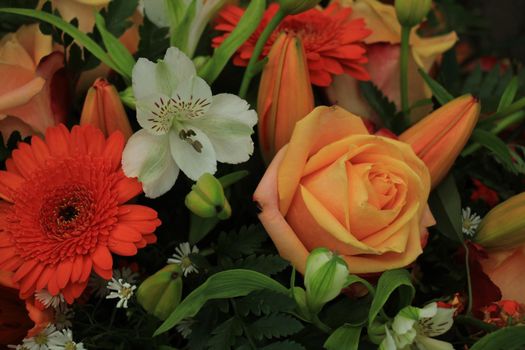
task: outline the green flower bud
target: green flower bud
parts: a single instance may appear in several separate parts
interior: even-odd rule
[[[349,271],[346,263],[342,258],[325,248],[316,248],[310,254],[307,259],[304,284],[306,288],[306,300],[309,310],[315,315],[319,312],[326,303],[338,296],[347,283]]]
[[[300,287],[294,287],[292,290],[292,294],[294,299],[296,303],[297,308],[296,311],[299,316],[306,320],[310,320],[311,318],[310,312],[306,301],[306,293],[304,289]]]
[[[196,184],[192,186],[192,191],[185,197],[185,204],[188,209],[198,216],[205,218],[217,217],[222,220],[228,219],[231,215],[231,208],[225,196],[223,188],[219,180],[209,173],[204,173],[198,180]]]
[[[279,4],[281,8],[286,14],[290,15],[294,15],[308,10],[313,8],[319,4],[321,0],[279,0]]]
[[[405,27],[413,27],[420,23],[425,18],[431,8],[432,0],[395,0],[395,7],[398,20],[401,25]]]
[[[152,314],[162,320],[164,320],[173,312],[180,302],[182,293],[183,282],[182,281],[182,270],[179,264],[169,264],[142,282],[137,291],[137,300],[148,313]]]

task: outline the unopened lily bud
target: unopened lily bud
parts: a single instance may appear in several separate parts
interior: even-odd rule
[[[510,198],[493,208],[482,220],[475,238],[475,242],[487,249],[510,249],[515,248],[525,243],[525,192]]]
[[[192,186],[192,191],[185,197],[185,204],[187,208],[195,214],[201,217],[206,218],[216,217],[222,220],[228,219],[231,215],[231,208],[229,203],[225,196],[223,188],[219,180],[209,173],[204,173],[198,180],[195,185]]]
[[[431,0],[395,0],[395,7],[398,20],[401,25],[407,27],[413,27],[422,22],[430,10],[432,2]]]
[[[118,93],[114,86],[110,84],[104,79],[97,79],[93,85],[88,91],[81,114],[80,125],[90,124],[100,129],[107,136],[117,130],[123,133],[126,140],[133,134],[127,115]]]
[[[279,0],[279,4],[281,8],[286,14],[293,15],[312,9],[320,3],[320,0]]]
[[[400,140],[411,145],[415,152],[424,162],[428,167],[431,177],[431,181],[433,189],[444,178],[467,142],[478,120],[480,109],[479,101],[471,95],[464,95],[453,100],[433,112],[408,129],[398,137]]]
[[[164,320],[173,312],[180,302],[182,293],[183,282],[182,281],[182,270],[180,264],[169,264],[142,282],[137,291],[137,300],[148,313],[152,314],[162,320]]]
[[[305,52],[299,39],[292,34],[282,33],[274,43],[268,56],[268,60],[262,73],[258,96],[257,110],[259,117],[258,135],[264,160],[269,163],[278,150],[289,142],[295,123],[312,111],[314,107],[314,101]]]
[[[307,259],[306,264],[305,277],[304,281],[306,289],[306,302],[311,313],[315,315],[320,311],[325,304],[335,298],[340,294],[342,289],[346,286],[349,273],[347,265],[343,259],[326,248],[316,248],[310,254]]]

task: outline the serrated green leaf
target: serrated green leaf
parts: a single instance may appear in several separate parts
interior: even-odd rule
[[[120,37],[132,23],[130,19],[133,15],[137,9],[138,4],[139,0],[113,0],[109,2],[107,7],[107,11],[102,10],[103,17],[105,18],[106,26],[107,30],[115,36]]]
[[[475,343],[469,350],[522,350],[525,346],[525,327],[521,326],[515,326],[513,327],[504,328],[496,331],[485,336]]]
[[[448,175],[431,194],[429,198],[429,202],[432,212],[436,219],[436,227],[438,231],[453,241],[462,241],[462,228],[461,205],[461,199],[454,179],[452,175]]]
[[[373,83],[369,82],[359,82],[359,87],[361,92],[368,103],[374,110],[379,116],[386,127],[390,129],[395,123],[394,118],[396,115],[397,110],[395,104],[386,97]]]
[[[215,51],[210,60],[199,70],[198,74],[210,84],[214,82],[220,74],[230,59],[237,50],[252,34],[257,28],[264,15],[266,4],[266,0],[252,0],[249,4],[240,20],[233,31],[231,33]]]
[[[158,28],[145,16],[142,24],[139,28],[139,34],[140,38],[138,51],[136,55],[140,57],[148,58],[154,62],[165,54],[166,49],[169,45],[168,28]]]
[[[190,213],[190,220],[189,241],[192,245],[196,244],[209,234],[213,229],[218,224],[220,220],[216,217],[208,218],[203,218],[198,216],[193,213]]]
[[[257,340],[277,338],[291,335],[297,333],[305,327],[297,319],[289,315],[277,313],[260,318],[253,322],[248,327],[249,333]]]
[[[432,92],[434,96],[438,101],[442,105],[443,105],[453,100],[454,98],[444,87],[428,75],[423,69],[419,68],[418,70],[424,81],[428,85]]]
[[[497,159],[509,170],[515,171],[515,170],[510,151],[508,147],[500,138],[493,134],[484,130],[478,128],[473,131],[471,138],[478,143],[492,152]]]
[[[476,95],[479,93],[479,87],[483,78],[483,73],[479,64],[478,64],[472,72],[466,79],[462,89],[462,93],[464,94],[468,93]]]
[[[122,76],[126,76],[126,74],[122,71],[120,69],[106,52],[92,39],[87,35],[69,23],[66,22],[59,17],[41,11],[29,9],[9,8],[0,8],[0,13],[8,13],[31,17],[51,24],[55,26],[72,37],[78,44],[82,46],[90,52],[97,58]]]
[[[222,232],[219,236],[217,243],[217,248],[216,250],[219,255],[225,255],[233,259],[239,258],[243,256],[251,255],[257,252],[263,242],[267,239],[267,235],[261,224],[257,225],[251,225],[247,227],[245,226],[241,227],[239,231]]]
[[[222,271],[208,278],[208,280],[189,294],[178,306],[175,310],[168,318],[155,332],[155,336],[167,331],[184,319],[195,316],[204,304],[210,300],[239,297],[248,295],[250,293],[257,290],[266,289],[286,294],[289,290],[276,281],[258,272],[248,270],[238,269],[236,270]]]
[[[296,342],[288,340],[287,341],[277,342],[270,344],[259,349],[261,350],[305,350],[305,347]]]
[[[369,326],[371,325],[387,302],[394,291],[399,290],[399,302],[396,308],[399,310],[406,306],[410,305],[415,294],[415,289],[411,282],[410,275],[407,270],[401,269],[397,269],[395,270],[390,270],[383,273],[379,279],[376,289],[376,293],[369,311]]]
[[[498,105],[497,112],[499,112],[510,105],[511,105],[515,98],[519,87],[519,82],[517,77],[513,77],[509,84],[506,87],[502,95]]]
[[[212,335],[209,340],[207,344],[210,350],[230,350],[235,343],[236,338],[242,335],[243,331],[242,325],[242,321],[236,317],[232,317],[221,324],[212,331]]]
[[[261,314],[267,315],[273,312],[287,312],[293,310],[295,306],[294,301],[288,294],[276,293],[278,292],[267,290],[259,290],[251,293],[245,297],[237,301],[236,302],[238,312],[242,317],[251,314],[258,316],[263,315]]]
[[[479,86],[480,87],[478,96],[482,101],[490,97],[494,92],[496,88],[500,74],[500,65],[495,65],[485,76],[482,82]]]
[[[262,273],[266,275],[272,275],[282,271],[289,265],[287,261],[283,260],[279,255],[258,255],[260,256],[251,255],[244,259],[240,259],[235,262],[234,266],[240,268],[256,271]]]
[[[330,350],[339,350],[343,349],[348,350],[357,350],[359,345],[359,341],[361,333],[362,327],[354,327],[347,325],[343,325],[334,331],[329,337],[324,344],[325,349]]]

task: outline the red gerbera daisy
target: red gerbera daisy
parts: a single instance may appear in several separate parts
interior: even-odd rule
[[[45,141],[36,136],[32,138],[31,145],[21,142],[6,164],[7,171],[0,171],[0,196],[4,201],[0,202],[0,269],[14,272],[13,281],[19,285],[21,298],[27,298],[37,291],[45,289],[53,296],[61,293],[69,304],[84,291],[92,269],[106,280],[112,277],[112,253],[128,256],[135,255],[138,249],[156,241],[154,231],[160,224],[156,211],[145,206],[123,204],[143,191],[137,179],[126,178],[121,169],[121,158],[125,140],[120,132],[115,132],[106,140],[101,131],[91,126],[75,126],[70,133],[64,125],[47,129]]]
[[[345,73],[359,80],[370,80],[369,75],[362,65],[368,61],[365,55],[366,51],[361,41],[372,32],[365,27],[364,19],[350,20],[352,9],[348,7],[342,7],[338,2],[334,2],[325,9],[315,8],[299,14],[286,17],[274,32],[264,46],[262,57],[267,56],[280,31],[292,32],[301,38],[306,54],[312,84],[320,86],[329,86],[332,80],[331,76]],[[267,10],[259,26],[249,39],[240,47],[233,61],[235,65],[246,66],[251,56],[257,40],[278,9],[278,5],[274,3]],[[218,47],[235,28],[244,12],[242,8],[235,6],[226,6],[219,14],[215,29],[226,33],[213,39],[213,46]]]

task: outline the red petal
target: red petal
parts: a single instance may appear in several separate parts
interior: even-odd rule
[[[83,267],[83,257],[79,255],[80,256],[76,256],[74,261],[70,279],[70,281],[74,283],[79,281],[80,278],[82,273]]]
[[[112,252],[123,256],[132,256],[136,254],[137,250],[136,246],[132,243],[119,241],[110,237],[108,244],[108,246]]]
[[[133,228],[125,224],[120,224],[120,223],[115,226],[114,230],[110,232],[110,238],[113,238],[120,241],[127,242],[136,242],[140,241],[142,238],[142,234]]]
[[[18,282],[32,270],[37,266],[38,262],[35,258],[34,260],[27,261],[23,263],[21,267],[16,271],[13,277],[13,282]]]
[[[94,264],[95,265],[101,269],[105,270],[110,269],[112,269],[113,262],[111,254],[107,246],[105,246],[99,245],[94,252],[93,252],[91,257]]]
[[[136,196],[142,193],[142,184],[135,178],[130,178],[124,177],[116,183],[114,188],[117,190],[118,196],[118,200],[119,204],[125,203]]]
[[[103,157],[111,161],[112,170],[118,170],[121,166],[121,162],[122,154],[125,142],[123,134],[119,131],[117,131],[112,133],[106,142],[105,147],[103,151]]]
[[[95,265],[93,265],[93,268],[96,274],[97,274],[101,277],[106,280],[110,280],[112,277],[112,269],[107,270],[103,269],[100,268]]]
[[[70,261],[62,261],[58,267],[57,270],[57,283],[59,288],[61,289],[65,287],[68,283],[69,282],[73,266],[73,262],[69,260]]]
[[[36,290],[41,290],[45,288],[49,281],[52,275],[54,274],[55,268],[50,266],[47,266],[40,275],[40,276],[36,284]]]

